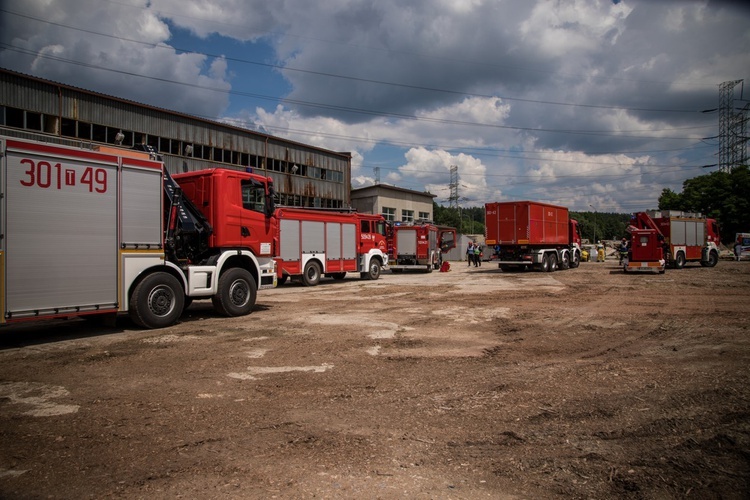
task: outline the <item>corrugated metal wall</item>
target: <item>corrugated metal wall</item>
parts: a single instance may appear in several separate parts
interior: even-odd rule
[[[135,138],[144,135],[180,141],[180,154],[172,154],[162,151],[167,166],[172,173],[182,171],[185,164],[188,170],[220,166],[240,169],[245,167],[234,163],[216,163],[205,159],[182,156],[184,145],[192,144],[221,149],[259,157],[259,166],[265,166],[267,170],[255,169],[256,172],[268,175],[274,179],[278,191],[306,197],[320,197],[338,200],[346,207],[350,204],[351,156],[347,153],[339,153],[309,146],[251,131],[193,117],[26,76],[0,69],[0,105],[49,116],[108,127],[134,133]],[[271,164],[274,159],[289,165],[296,164],[340,172],[343,181],[334,181],[274,171]],[[67,142],[75,139],[46,136],[39,132],[41,140]]]

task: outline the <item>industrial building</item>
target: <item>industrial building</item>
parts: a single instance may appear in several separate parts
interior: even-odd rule
[[[365,187],[351,190],[351,206],[360,212],[367,213],[382,214],[386,220],[397,222],[433,221],[433,199],[437,196],[427,192],[422,192],[381,184]]]
[[[170,173],[216,167],[249,169],[272,178],[278,195],[278,202],[282,205],[323,208],[346,208],[350,207],[351,153],[336,152],[310,146],[230,125],[98,93],[0,68],[0,131],[6,135],[60,144],[95,148],[104,144],[132,147],[142,145],[149,146],[161,155]]]

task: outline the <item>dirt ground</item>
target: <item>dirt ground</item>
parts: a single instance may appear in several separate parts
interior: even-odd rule
[[[549,273],[503,273],[488,263],[477,269],[455,261],[449,273],[382,275],[378,281],[367,281],[351,274],[342,282],[326,280],[313,289],[291,284],[258,294],[258,307],[249,317],[217,318],[206,301],[193,303],[177,326],[155,331],[138,330],[125,318],[113,329],[78,320],[0,329],[0,498],[447,498],[749,498],[750,487],[750,262],[721,261],[714,269],[692,266],[658,275],[625,275],[611,262],[584,262],[579,269]]]

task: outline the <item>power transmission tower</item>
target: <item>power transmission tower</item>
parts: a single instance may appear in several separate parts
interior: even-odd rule
[[[739,112],[735,111],[734,101],[735,87],[743,82],[742,79],[720,83],[719,132],[720,147],[719,154],[719,167],[721,171],[730,171],[747,160],[746,147],[748,139],[747,134],[747,105]]]
[[[450,187],[449,204],[449,208],[458,208],[458,199],[459,201],[458,188],[459,183],[458,180],[458,165],[450,165],[450,182],[449,189]]]
[[[380,184],[380,167],[378,166],[374,167],[373,168],[373,169],[375,177],[375,184]]]

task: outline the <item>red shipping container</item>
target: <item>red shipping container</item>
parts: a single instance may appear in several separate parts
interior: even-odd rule
[[[498,243],[502,245],[543,245],[547,246],[566,245],[570,244],[569,223],[569,213],[567,207],[528,201],[486,203],[486,238],[488,246]]]

